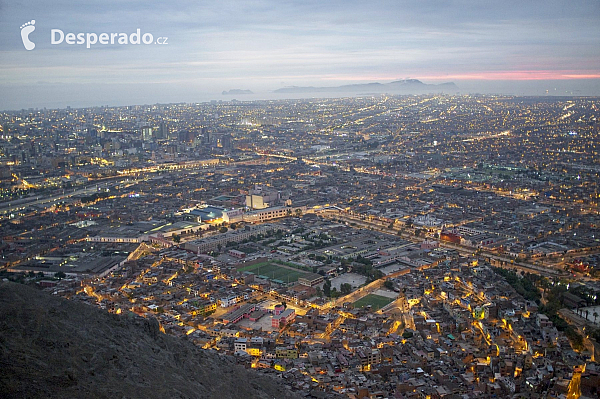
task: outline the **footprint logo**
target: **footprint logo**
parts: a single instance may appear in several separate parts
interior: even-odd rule
[[[29,38],[30,33],[32,33],[35,29],[35,20],[31,20],[31,21],[24,24],[20,27],[23,44],[26,50],[33,50],[35,47],[35,43],[32,42]]]

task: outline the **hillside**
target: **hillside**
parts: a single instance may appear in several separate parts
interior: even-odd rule
[[[0,281],[0,397],[41,398],[230,398],[293,398],[298,397],[284,388],[282,381],[235,365],[230,359],[198,348],[188,341],[163,334],[159,330],[158,322],[132,315],[113,315],[88,305],[55,297],[26,286]]]

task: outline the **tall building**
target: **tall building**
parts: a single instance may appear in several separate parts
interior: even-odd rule
[[[149,126],[143,126],[142,129],[142,140],[145,141],[150,141],[152,138],[152,128]]]
[[[167,139],[169,138],[169,134],[167,125],[166,124],[163,119],[163,121],[161,121],[159,128],[160,134],[160,138],[163,139]]]
[[[276,205],[280,202],[281,196],[280,192],[272,190],[268,190],[261,185],[256,184],[254,189],[250,190],[249,194],[246,197],[246,206],[253,209],[262,209],[270,207]]]
[[[193,131],[187,130],[183,130],[178,133],[178,140],[183,143],[183,142],[190,143],[194,141],[195,135]]]
[[[232,149],[232,138],[231,134],[225,134],[221,136],[220,140],[221,146],[223,149],[230,150]]]
[[[202,127],[201,131],[202,139],[202,144],[210,144],[211,137],[207,127]]]

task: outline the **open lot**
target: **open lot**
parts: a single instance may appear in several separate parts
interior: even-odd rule
[[[364,307],[371,305],[373,310],[378,310],[385,306],[394,300],[391,298],[373,294],[369,294],[364,297],[360,299],[353,304],[355,308],[359,308]]]
[[[276,329],[272,327],[272,314],[266,314],[257,321],[255,322],[251,321],[248,319],[243,319],[237,323],[238,326],[246,329],[266,331],[270,332],[271,331],[275,331]]]
[[[353,289],[363,284],[367,281],[367,277],[354,273],[345,273],[331,279],[332,287],[335,287],[339,291],[342,284],[349,283],[353,288]]]
[[[262,262],[252,265],[244,266],[238,269],[240,271],[248,271],[260,276],[264,276],[272,280],[279,280],[288,283],[296,282],[298,278],[308,273],[307,272],[290,267],[277,264],[270,262]]]

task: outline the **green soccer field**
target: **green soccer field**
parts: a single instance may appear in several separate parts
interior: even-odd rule
[[[394,299],[378,295],[373,294],[369,294],[364,297],[360,299],[353,304],[355,308],[361,308],[366,306],[371,305],[373,310],[378,310],[382,308],[393,301]]]
[[[306,274],[306,272],[300,270],[287,268],[270,262],[263,262],[243,267],[238,269],[240,271],[248,271],[258,275],[265,276],[273,280],[280,280],[286,283],[289,282],[296,282],[298,278]]]

